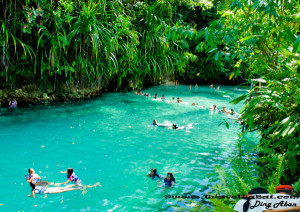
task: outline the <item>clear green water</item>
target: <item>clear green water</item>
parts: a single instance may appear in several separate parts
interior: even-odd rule
[[[189,194],[202,195],[207,192],[208,174],[213,172],[213,165],[227,165],[226,159],[230,157],[235,150],[235,143],[241,127],[232,120],[228,119],[231,124],[230,129],[226,129],[225,125],[218,126],[223,118],[227,119],[227,115],[214,113],[190,105],[193,101],[208,107],[213,104],[230,108],[229,98],[222,97],[214,90],[204,87],[194,88],[190,91],[187,86],[182,85],[177,88],[173,86],[155,86],[144,91],[153,95],[156,91],[160,97],[163,92],[169,101],[173,96],[182,98],[186,103],[171,103],[158,101],[131,93],[107,93],[97,99],[56,106],[25,108],[10,112],[2,108],[0,115],[0,188],[0,211],[135,211],[174,211],[177,206],[188,207],[185,201],[164,199],[165,194],[180,195]],[[30,167],[34,168],[43,179],[53,182],[62,182],[66,180],[66,175],[58,173],[72,166],[76,173],[82,180],[84,184],[93,184],[100,181],[103,187],[90,189],[83,197],[80,191],[74,191],[58,194],[51,194],[45,199],[39,194],[35,200],[26,196],[32,191],[24,177]],[[175,188],[164,191],[156,186],[156,182],[145,176],[153,166],[157,168],[159,173],[164,175],[168,172],[172,172],[177,180]],[[172,130],[151,126],[154,118],[160,123],[166,121],[175,122],[180,125],[192,124],[194,128],[187,130]],[[233,97],[245,92],[240,90],[236,90],[227,94]],[[248,143],[256,143],[256,137],[248,137]],[[235,110],[241,109],[243,105],[234,105]],[[223,91],[232,87],[221,86]]]

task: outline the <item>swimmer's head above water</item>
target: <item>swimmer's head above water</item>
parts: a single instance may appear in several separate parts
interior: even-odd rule
[[[177,129],[179,127],[175,124],[173,124],[172,127],[172,129]]]
[[[166,179],[167,178],[169,180],[173,179],[174,178],[172,173],[167,173]]]
[[[68,168],[66,172],[67,172],[68,175],[72,175],[74,171],[73,168]]]
[[[28,171],[29,175],[33,175],[35,172],[33,168],[29,168]]]
[[[157,121],[155,120],[153,120],[153,125],[157,125]]]
[[[150,178],[151,176],[153,180],[157,172],[156,168],[151,168],[150,174]]]

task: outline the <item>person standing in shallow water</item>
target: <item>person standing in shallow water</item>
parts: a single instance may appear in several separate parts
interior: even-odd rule
[[[12,108],[16,108],[17,106],[17,102],[13,97],[12,100],[9,101],[9,107]]]

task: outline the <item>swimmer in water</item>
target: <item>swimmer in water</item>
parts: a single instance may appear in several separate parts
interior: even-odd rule
[[[172,100],[174,102],[176,102],[175,97],[173,97]]]
[[[81,186],[81,181],[75,173],[73,169],[74,168],[68,168],[67,171],[62,171],[59,173],[63,173],[67,174],[67,176],[68,180],[65,182],[61,183],[57,183],[56,185],[63,184],[69,184],[67,183],[72,182],[77,185]]]
[[[166,120],[164,124],[157,123],[156,119],[155,121],[154,119],[152,124],[153,126],[164,127],[169,127],[170,126],[170,122],[169,124]]]
[[[161,179],[162,177],[162,176],[158,174],[156,168],[151,168],[150,172],[145,176],[147,176],[152,178],[153,179],[157,179],[155,178]]]
[[[199,88],[198,87],[197,83],[196,85],[195,83],[195,89]]]
[[[197,106],[199,104],[197,103],[192,103],[192,106]]]
[[[167,173],[167,175],[164,179],[164,184],[161,184],[163,185],[159,186],[159,183],[160,181],[157,182],[157,186],[159,187],[164,187],[163,186],[166,188],[164,190],[171,188],[173,188],[175,184],[175,178],[174,178],[172,173],[168,172],[170,173]]]
[[[28,173],[29,171],[29,175],[27,175],[25,176],[28,183],[32,183],[35,184],[41,180],[41,177],[37,174],[35,172],[33,168],[29,168]]]
[[[73,169],[74,168],[68,168],[67,171],[62,171],[59,173],[63,173],[67,174],[67,176],[68,180],[65,182],[61,183],[57,183],[54,185],[67,184],[70,182],[72,182],[77,186],[78,186],[86,188],[90,188],[98,186],[101,187],[100,183],[97,183],[94,185],[83,186],[82,183],[82,182],[79,178],[75,173]]]
[[[214,85],[212,84],[208,87],[213,88]]]
[[[162,101],[166,100],[165,95],[164,97],[164,93],[161,98],[161,100],[164,100]]]
[[[230,113],[230,111],[228,111],[224,108],[226,107],[224,105],[223,108],[219,111],[226,113]]]
[[[173,124],[172,127],[172,129],[178,129],[178,126],[175,124]]]
[[[157,99],[157,93],[155,93],[154,99]]]
[[[189,89],[191,90],[191,85],[189,85]]]
[[[236,111],[235,113],[233,107],[229,113],[233,115],[234,114],[236,114]]]
[[[219,90],[220,88],[220,86],[219,86],[215,89]]]
[[[46,184],[46,186],[30,184],[32,188],[32,194],[31,194],[33,198],[35,198],[35,194],[45,194],[44,198],[48,197],[45,195],[47,194],[61,193],[74,190],[83,190],[79,187],[75,188],[71,188],[71,186],[61,187],[48,187]],[[28,196],[30,196],[29,194]]]
[[[178,96],[177,101],[177,103],[183,102],[183,100],[181,100]]]
[[[156,126],[157,126],[157,121],[155,120],[153,120],[153,125]]]
[[[139,89],[138,95],[144,95],[142,91],[140,90]]]
[[[216,106],[217,105],[213,105],[212,109],[211,107],[210,110],[219,112],[219,111]]]

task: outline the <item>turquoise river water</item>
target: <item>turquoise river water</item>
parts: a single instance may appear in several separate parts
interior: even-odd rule
[[[148,92],[153,96],[157,92],[159,97],[163,94],[170,100],[179,96],[185,102],[177,103],[166,101],[155,101],[152,97],[136,96],[132,92],[114,93],[106,93],[101,97],[92,100],[38,107],[20,108],[14,111],[2,108],[0,114],[0,180],[0,211],[176,211],[179,207],[188,208],[194,205],[191,201],[171,199],[166,199],[164,195],[185,195],[189,194],[202,196],[208,192],[208,175],[214,172],[214,165],[228,165],[227,159],[236,152],[235,146],[241,126],[226,115],[209,111],[208,106],[215,104],[220,107],[224,105],[229,110],[232,106],[238,112],[243,105],[230,105],[230,98],[220,95],[224,90],[233,89],[227,95],[235,97],[248,91],[227,86],[222,86],[220,91],[203,86],[189,90],[188,86],[180,85],[176,88],[170,85],[152,87],[143,91]],[[66,175],[58,173],[67,169],[71,166],[85,185],[100,182],[102,187],[92,188],[83,196],[79,190],[56,194],[49,194],[45,200],[41,194],[37,194],[35,199],[26,196],[32,191],[24,177],[28,172],[28,168],[33,168],[43,179],[52,182],[63,182],[67,180]],[[156,182],[145,176],[153,167],[157,168],[158,173],[165,176],[167,172],[172,172],[176,180],[176,184],[174,188],[164,191],[156,186]],[[183,126],[188,124],[194,128],[175,130],[151,125],[154,118],[160,123],[167,121]],[[253,135],[246,138],[249,144],[256,144],[257,136]],[[217,126],[224,118],[231,124],[228,130],[225,125]],[[194,102],[205,105],[206,109],[190,106]]]

